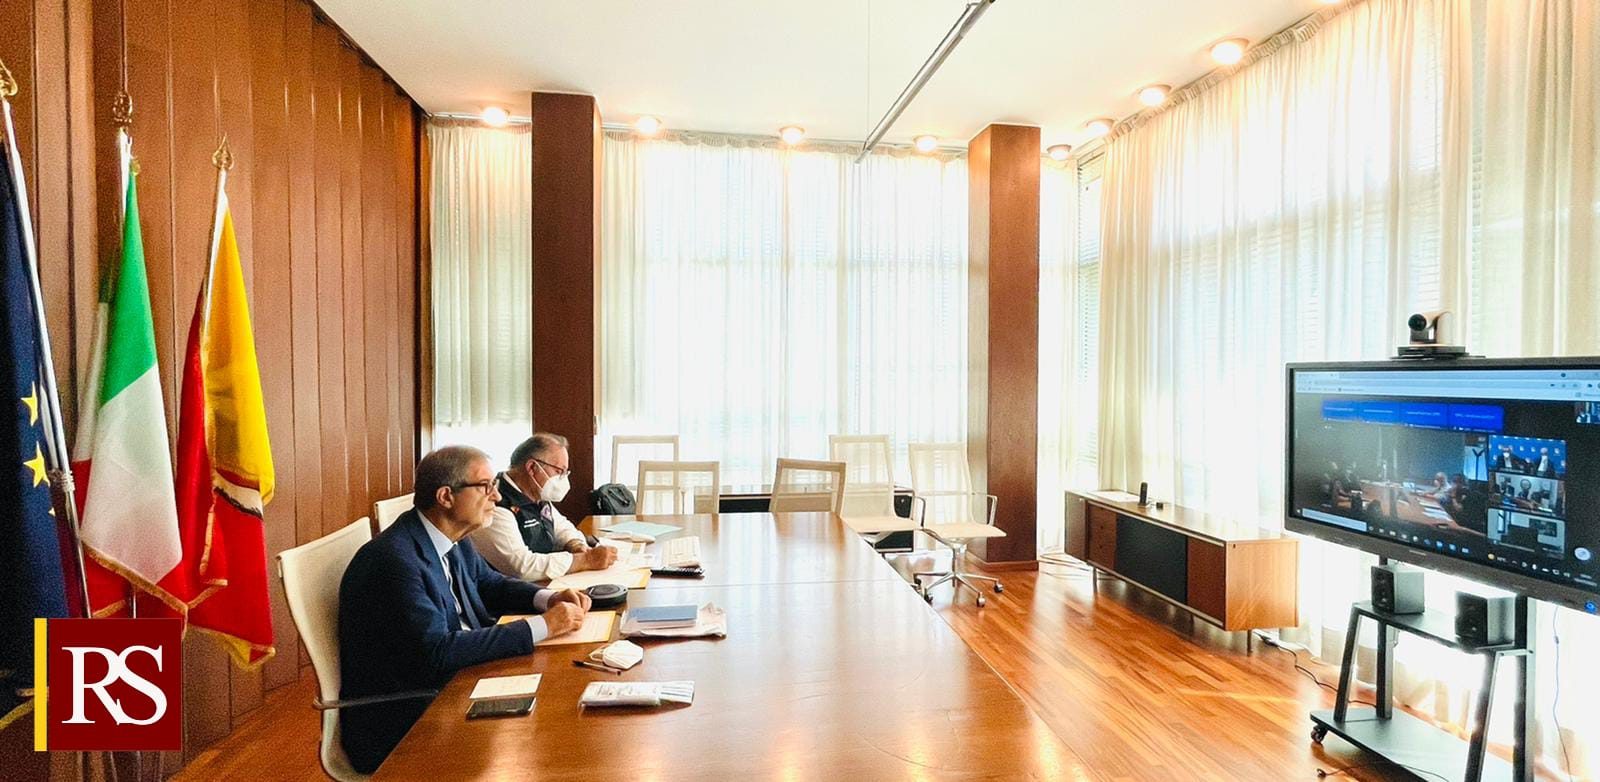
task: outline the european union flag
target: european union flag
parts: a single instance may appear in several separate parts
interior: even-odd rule
[[[44,432],[48,410],[40,378],[40,340],[24,243],[20,206],[8,156],[0,165],[0,424],[0,580],[0,720],[26,699],[24,693],[33,687],[33,618],[68,616],[57,523],[52,508],[46,456],[50,449]]]

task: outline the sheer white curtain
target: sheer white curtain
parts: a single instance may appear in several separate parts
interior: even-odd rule
[[[903,480],[905,443],[966,438],[966,165],[962,157],[875,154],[858,164],[843,150],[787,150],[745,139],[687,137],[647,140],[607,134],[603,156],[602,263],[600,294],[601,417],[597,459],[608,459],[612,433],[679,433],[684,459],[719,459],[725,485],[768,482],[778,456],[827,458],[827,435],[834,433],[889,433],[897,447]]]
[[[434,332],[434,443],[467,443],[486,449],[499,464],[531,430],[531,135],[527,126],[500,129],[431,122],[427,128],[432,157],[431,172],[432,323]]]
[[[1600,29],[1593,4],[1480,0],[1369,0],[1333,17],[1310,33],[1108,141],[1106,155],[1098,429],[1099,483],[1116,488],[1148,481],[1154,494],[1214,512],[1276,524],[1282,519],[1283,364],[1292,360],[1385,358],[1402,339],[1404,314],[1444,306],[1463,315],[1474,351],[1501,356],[1600,352],[1597,204],[1596,116],[1600,111]],[[1582,662],[1600,650],[1594,618],[1545,608],[1539,718],[1544,764],[1582,770],[1600,727],[1590,705],[1600,691]],[[1336,661],[1350,602],[1364,598],[1367,557],[1307,539],[1302,545],[1302,629],[1285,633]],[[1405,639],[1400,646],[1399,697],[1454,730],[1466,731],[1477,661]],[[1433,576],[1430,603],[1448,602],[1452,580]],[[1557,677],[1552,627],[1562,632],[1561,676]],[[1494,725],[1491,737],[1504,740],[1506,726]]]

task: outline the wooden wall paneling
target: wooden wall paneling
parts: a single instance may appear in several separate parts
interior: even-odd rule
[[[343,154],[342,117],[344,106],[341,85],[342,71],[341,49],[335,29],[323,24],[313,25],[315,140],[316,227],[319,347],[318,351],[319,397],[321,419],[323,515],[320,534],[328,534],[357,517],[348,515],[347,497],[351,490],[348,465],[351,459],[345,429],[345,361],[343,243],[341,160]]]
[[[403,101],[405,110],[402,159],[408,162],[402,169],[403,188],[399,191],[403,202],[401,232],[402,240],[401,275],[410,328],[402,328],[402,346],[404,389],[402,423],[409,433],[403,438],[402,483],[404,491],[410,491],[414,480],[414,468],[420,458],[421,415],[423,388],[423,357],[430,350],[423,338],[422,325],[427,317],[419,280],[425,268],[421,231],[425,195],[421,191],[423,158],[421,152],[422,125],[419,109],[407,98]]]
[[[285,10],[283,0],[267,0],[249,5],[252,153],[252,319],[265,399],[275,475],[275,499],[267,505],[264,520],[269,561],[280,552],[297,544],[296,501],[299,485],[296,452],[298,433],[295,416],[294,347],[295,314],[292,304],[289,175],[287,148],[289,141],[285,67]],[[298,642],[278,578],[268,577],[272,598],[275,654],[262,670],[262,683],[269,689],[296,681],[299,667]],[[236,691],[235,708],[241,703]]]
[[[981,131],[969,145],[969,362],[975,368],[969,379],[969,455],[976,487],[998,497],[996,523],[1008,537],[990,539],[973,548],[988,562],[1032,562],[1036,560],[1037,490],[1039,215],[1039,127],[993,124]]]
[[[394,98],[395,127],[393,156],[396,175],[395,185],[396,287],[401,319],[398,325],[396,398],[400,401],[394,419],[398,424],[398,493],[411,491],[413,465],[416,458],[414,451],[416,376],[415,370],[416,300],[414,285],[417,262],[413,238],[417,224],[413,207],[416,159],[412,110],[409,100],[398,94]]]
[[[434,387],[434,363],[432,313],[431,228],[432,146],[426,127],[420,123],[416,126],[417,172],[416,203],[417,225],[416,279],[414,285],[417,298],[416,363],[417,378],[416,415],[418,459],[433,447]]]
[[[67,269],[70,280],[66,311],[51,313],[51,331],[57,359],[56,370],[64,420],[69,428],[75,425],[80,388],[77,368],[86,364],[88,351],[84,339],[91,330],[97,294],[97,270],[101,244],[98,232],[97,187],[100,161],[108,156],[96,147],[97,130],[94,80],[98,65],[95,56],[94,0],[66,0],[66,73],[68,85],[67,109],[70,193],[70,263],[53,264]]]
[[[172,3],[169,91],[172,97],[169,118],[173,155],[165,172],[141,166],[141,199],[145,191],[167,186],[173,195],[170,210],[174,229],[168,254],[146,253],[152,276],[161,270],[169,280],[170,290],[159,306],[163,311],[155,314],[159,359],[166,370],[163,387],[169,410],[169,427],[176,431],[175,409],[180,385],[180,369],[191,319],[208,258],[214,213],[215,171],[210,159],[220,138],[213,85],[218,45],[215,5],[202,3]],[[221,647],[209,639],[202,641],[192,638],[185,645],[185,760],[231,730],[230,664]]]
[[[575,466],[569,498],[563,504],[566,515],[581,515],[594,484],[595,394],[596,365],[594,291],[598,252],[597,230],[601,144],[599,111],[593,96],[542,92],[532,94],[532,120],[539,136],[532,155],[532,196],[533,310],[538,321],[531,329],[558,329],[570,338],[541,341],[533,372],[532,391],[533,416],[539,428],[566,436],[570,443],[570,462]]]
[[[29,202],[38,203],[38,167],[36,162],[37,132],[35,125],[36,107],[39,97],[39,78],[34,65],[40,43],[35,36],[35,9],[33,0],[0,0],[0,10],[6,23],[0,25],[0,54],[18,84],[18,94],[11,99],[13,121],[17,134],[16,143],[28,177]]]
[[[388,239],[384,227],[383,213],[389,203],[387,171],[383,164],[386,150],[383,143],[385,123],[383,95],[387,90],[382,77],[374,68],[362,68],[357,72],[361,89],[361,219],[362,252],[357,257],[361,264],[364,322],[368,337],[364,350],[365,434],[366,450],[365,472],[368,490],[362,506],[369,509],[374,498],[388,497],[387,472],[387,426],[379,422],[387,422],[387,344],[393,337],[392,310],[387,301],[387,281],[392,275],[384,263]]]
[[[398,228],[403,222],[400,218],[402,190],[399,186],[398,175],[402,158],[397,157],[396,139],[400,136],[399,126],[401,109],[397,93],[393,85],[385,81],[382,96],[385,108],[385,122],[381,158],[385,166],[384,186],[390,197],[385,199],[384,222],[387,250],[384,260],[386,271],[381,278],[386,285],[390,318],[390,335],[385,345],[387,358],[385,396],[389,426],[385,427],[387,460],[387,497],[404,493],[400,480],[401,445],[401,415],[400,336],[411,324],[402,305],[399,288],[400,278]]]
[[[370,493],[366,468],[366,382],[365,371],[366,337],[363,253],[362,210],[365,195],[362,191],[363,113],[361,78],[362,67],[357,54],[341,43],[339,50],[342,113],[340,167],[342,211],[341,217],[343,250],[341,261],[344,274],[345,423],[347,438],[349,487],[344,518],[351,519],[370,514]]]
[[[285,135],[288,199],[287,225],[291,292],[292,372],[294,436],[294,470],[297,478],[294,498],[295,544],[303,544],[322,536],[322,497],[324,472],[321,460],[322,448],[319,395],[319,334],[315,131],[317,118],[313,111],[312,16],[310,7],[299,0],[284,0],[285,49],[292,54],[284,62],[286,112]],[[278,631],[280,639],[293,631],[291,626]]]
[[[66,2],[39,2],[35,4],[34,24],[36,77],[31,90],[35,112],[32,130],[18,129],[35,140],[33,165],[26,169],[36,233],[41,289],[51,336],[52,357],[58,377],[69,378],[62,391],[70,399],[72,356],[70,316],[72,276],[70,259],[72,250],[71,221],[72,188],[69,121],[69,98]],[[63,407],[63,413],[76,412],[74,407]],[[51,172],[46,176],[38,176],[37,172]]]

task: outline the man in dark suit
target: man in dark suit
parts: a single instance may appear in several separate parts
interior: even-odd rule
[[[1513,453],[1509,446],[1501,445],[1500,451],[1491,468],[1498,471],[1511,471],[1520,472],[1525,471],[1527,465],[1525,460]]]
[[[343,577],[340,590],[339,629],[342,700],[440,688],[461,668],[531,652],[538,641],[581,627],[589,604],[587,596],[572,590],[557,592],[499,574],[489,567],[464,536],[488,523],[498,497],[488,457],[473,447],[452,446],[429,453],[415,472],[415,507],[355,554]],[[363,773],[372,773],[431,702],[429,696],[340,709],[342,744],[353,767]],[[497,625],[500,615],[541,613],[523,620]]]

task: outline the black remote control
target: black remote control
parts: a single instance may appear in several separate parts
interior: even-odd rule
[[[684,567],[676,568],[670,567],[652,568],[651,573],[656,576],[683,578],[703,578],[705,574],[701,567]]]

